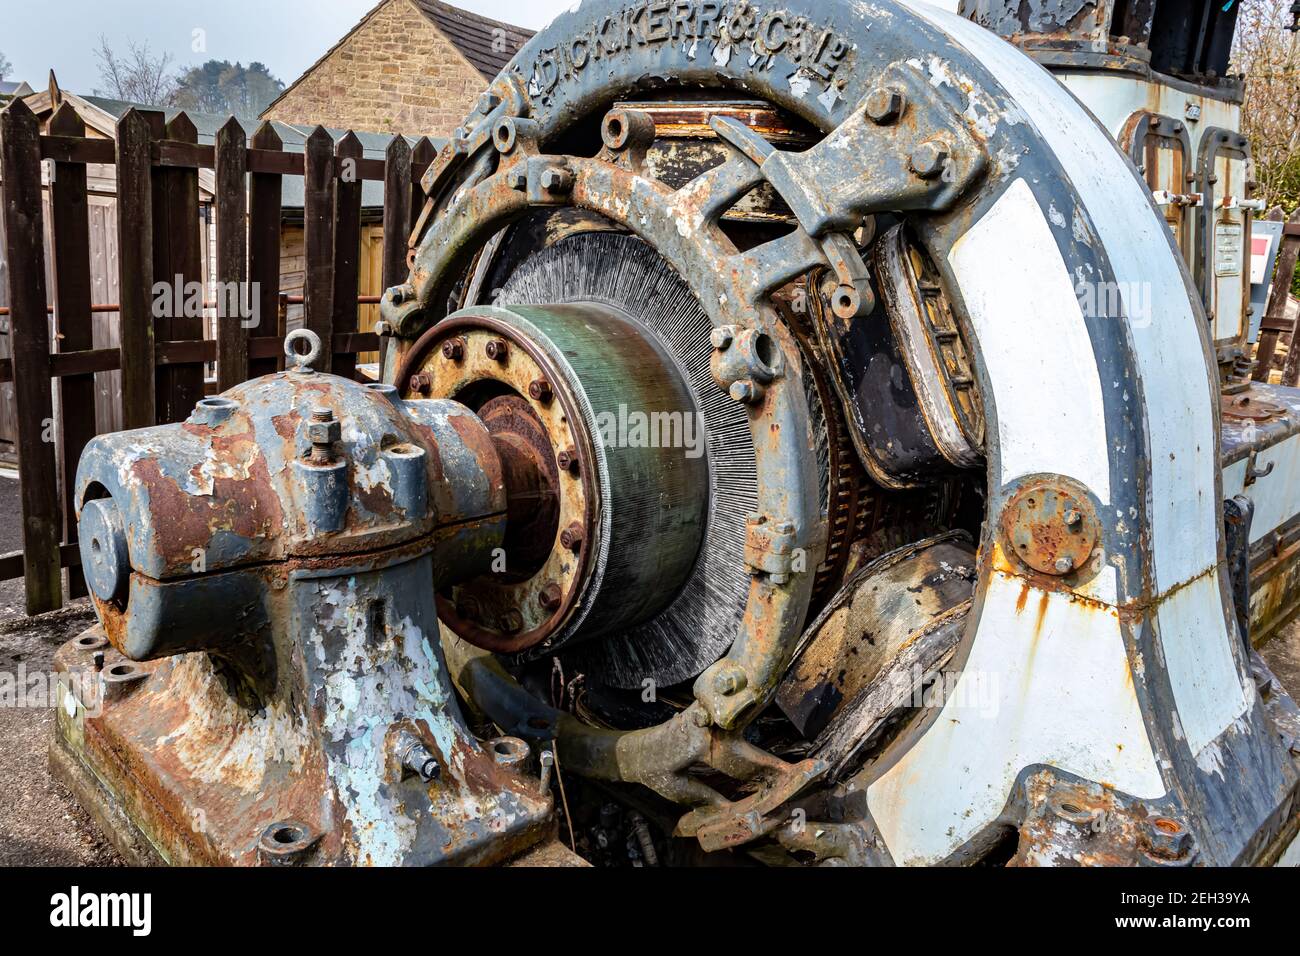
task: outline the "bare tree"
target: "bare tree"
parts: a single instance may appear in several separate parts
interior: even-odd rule
[[[177,82],[172,69],[172,56],[163,52],[154,56],[147,42],[128,41],[125,53],[116,52],[109,44],[106,37],[101,35],[99,48],[95,52],[104,89],[96,89],[97,94],[149,106],[168,106],[176,94]]]
[[[1259,187],[1255,193],[1269,205],[1282,205],[1289,211],[1300,204],[1300,34],[1288,30],[1294,19],[1291,0],[1249,0],[1241,6],[1234,50],[1235,68],[1245,75],[1245,97],[1242,113],[1242,127],[1251,142]]]
[[[12,65],[10,61],[9,62],[1,50],[0,53],[0,81],[4,81],[12,69]]]

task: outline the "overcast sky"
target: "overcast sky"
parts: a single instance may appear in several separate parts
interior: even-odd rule
[[[124,49],[128,40],[147,41],[154,52],[169,52],[178,67],[213,59],[243,62],[260,61],[288,85],[297,78],[377,4],[378,0],[0,0],[0,51],[14,64],[9,80],[25,80],[38,90],[45,88],[48,71],[53,68],[63,88],[88,94],[101,84],[94,54],[102,33],[112,47]],[[501,20],[536,30],[576,0],[454,0],[455,5]],[[196,31],[207,47],[203,52],[194,51]]]

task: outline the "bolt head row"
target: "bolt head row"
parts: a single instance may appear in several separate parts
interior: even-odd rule
[[[529,396],[534,400],[544,404],[549,404],[552,400],[554,396],[552,387],[546,379],[538,379],[529,383],[528,390]]]
[[[554,582],[546,584],[539,594],[538,601],[543,610],[550,612],[557,610],[561,605],[563,597],[563,593],[559,585]]]
[[[581,524],[577,522],[573,522],[560,533],[560,542],[563,547],[571,551],[578,551],[582,546],[585,536],[585,531]]]
[[[865,108],[867,116],[878,125],[886,125],[895,122],[900,118],[906,107],[906,98],[900,90],[886,87],[878,87],[871,92],[867,98]]]
[[[540,181],[541,188],[547,193],[556,194],[566,193],[572,190],[574,183],[573,174],[568,170],[558,167],[550,167],[543,171]]]
[[[931,140],[919,145],[910,156],[909,163],[911,169],[919,176],[925,179],[933,179],[941,175],[950,158],[950,153],[946,144],[940,140]]]

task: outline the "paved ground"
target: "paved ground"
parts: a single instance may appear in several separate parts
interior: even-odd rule
[[[54,782],[48,772],[47,752],[53,719],[50,707],[0,707],[0,865],[121,865],[116,853],[64,787]],[[84,602],[29,623],[24,617],[22,580],[0,583],[0,671],[10,675],[50,674],[53,654],[61,644],[89,625],[94,614]],[[17,480],[0,476],[0,553],[21,549],[21,523]]]
[[[47,751],[52,722],[51,709],[0,707],[0,826],[0,865],[122,865],[117,854],[65,788],[53,781],[48,772]],[[0,672],[16,673],[21,664],[27,673],[49,673],[52,669],[52,655],[59,646],[90,624],[94,612],[83,602],[31,622],[24,618],[22,581],[0,582]],[[1300,620],[1267,647],[1263,656],[1292,695],[1300,694]],[[21,527],[17,481],[0,475],[0,554],[21,548]]]

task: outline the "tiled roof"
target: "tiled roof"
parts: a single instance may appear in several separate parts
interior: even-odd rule
[[[416,5],[488,81],[494,79],[519,49],[534,36],[534,32],[513,25],[490,19],[437,0],[414,0]]]

